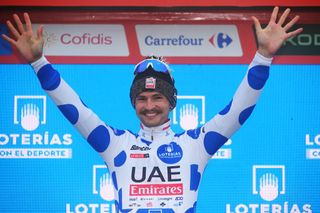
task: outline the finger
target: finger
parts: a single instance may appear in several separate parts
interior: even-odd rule
[[[270,20],[270,22],[275,22],[276,21],[279,9],[279,7],[275,6],[277,7],[274,7]]]
[[[287,33],[287,39],[293,37],[297,35],[303,31],[303,28],[300,28],[296,30],[291,32]]]
[[[24,13],[24,18],[26,25],[26,30],[32,32],[32,26],[30,18],[28,14],[29,13]]]
[[[19,31],[21,34],[25,32],[23,25],[18,15],[14,14],[13,17],[15,21]]]
[[[14,36],[17,40],[20,36],[20,34],[13,25],[10,21],[7,21],[7,25],[10,31]]]
[[[39,28],[37,30],[37,38],[41,40],[43,40],[43,25],[39,26]]]
[[[299,16],[295,16],[291,21],[284,26],[285,31],[287,31],[298,21],[300,17]]]
[[[254,23],[254,24],[256,31],[258,31],[262,30],[261,25],[258,19],[254,16],[251,17]]]
[[[279,25],[280,23],[281,27],[285,21],[287,17],[290,12],[290,10],[288,7],[281,16],[278,22]]]
[[[16,41],[4,34],[2,34],[3,39],[4,39],[8,42],[13,46],[16,46]]]

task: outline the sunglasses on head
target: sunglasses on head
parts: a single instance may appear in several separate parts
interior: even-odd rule
[[[171,74],[167,65],[167,64],[159,60],[155,59],[145,59],[135,66],[134,73],[134,75],[136,75],[145,71],[151,66],[155,71],[169,74],[172,79]]]

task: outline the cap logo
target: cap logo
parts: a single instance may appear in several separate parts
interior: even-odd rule
[[[145,85],[145,89],[155,89],[156,87],[156,79],[152,77],[148,77],[150,78],[146,78]]]

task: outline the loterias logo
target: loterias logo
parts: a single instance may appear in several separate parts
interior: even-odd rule
[[[183,155],[183,152],[181,148],[177,143],[173,142],[169,143],[171,144],[165,144],[160,146],[157,151],[157,154],[160,160],[167,164],[174,164],[180,161]]]
[[[305,137],[305,144],[307,148],[306,149],[306,159],[311,159],[316,160],[314,159],[320,160],[320,134],[316,134],[314,135],[310,134],[306,134]]]
[[[273,202],[278,199],[279,196],[284,196],[286,192],[286,173],[284,165],[254,165],[252,169],[252,195],[258,195],[262,199],[261,203],[250,203],[226,204],[226,213],[255,213],[259,212],[272,213],[312,213],[311,204],[304,204],[292,202],[287,201],[279,203]]]
[[[99,212],[108,213],[116,213],[115,198],[115,190],[113,185],[111,176],[106,166],[104,165],[93,165],[92,176],[93,177],[91,185],[92,185],[92,194],[96,195],[97,201],[90,203],[66,203],[66,213],[95,213]],[[83,195],[86,196],[88,195]]]
[[[46,96],[18,96],[14,96],[13,122],[15,126],[21,127],[19,131],[7,133],[0,133],[0,158],[24,158],[22,159],[31,158],[72,158],[72,148],[60,148],[63,147],[68,147],[72,145],[72,135],[68,133],[58,133],[49,131],[45,125],[47,121],[47,111]]]

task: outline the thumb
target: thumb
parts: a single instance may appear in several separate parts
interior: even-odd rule
[[[257,33],[257,31],[261,31],[262,30],[261,25],[258,19],[254,16],[251,17],[254,23],[254,24],[256,31]]]
[[[37,38],[41,40],[43,40],[43,25],[39,26],[39,28],[37,30]]]

